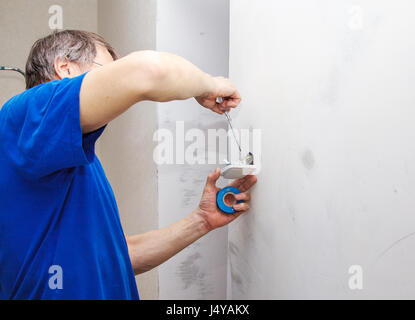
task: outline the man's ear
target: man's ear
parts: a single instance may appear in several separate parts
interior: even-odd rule
[[[60,80],[66,77],[70,77],[71,75],[71,66],[69,61],[66,57],[64,58],[55,58],[54,65],[55,73],[57,74],[58,80]]]

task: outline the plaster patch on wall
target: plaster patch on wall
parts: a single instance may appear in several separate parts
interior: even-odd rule
[[[232,290],[237,290],[240,294],[244,294],[246,290],[246,288],[243,276],[240,274],[232,261],[235,259],[238,259],[239,254],[239,250],[237,246],[231,240],[229,243],[229,251],[230,255],[229,259],[230,263],[230,272],[232,284]]]
[[[313,152],[309,149],[306,149],[303,153],[301,157],[302,162],[305,168],[309,170],[313,169],[315,165],[315,161]]]
[[[207,275],[202,269],[200,263],[202,260],[202,255],[198,252],[189,255],[181,262],[176,273],[180,278],[183,285],[182,289],[184,290],[188,289],[193,286],[196,286],[199,294],[199,298],[209,297],[213,291],[209,283],[209,279],[207,279]]]
[[[293,204],[289,204],[288,207],[288,209],[289,215],[291,219],[294,224],[296,223],[296,212],[295,208]]]
[[[233,255],[238,255],[239,250],[237,246],[231,241],[229,243],[229,252]]]
[[[331,70],[328,75],[328,81],[327,79],[325,90],[322,95],[322,102],[328,106],[329,107],[334,107],[337,103],[340,85],[340,72],[337,66],[334,66]]]
[[[188,288],[196,282],[198,278],[202,278],[205,276],[202,274],[200,274],[200,269],[198,265],[196,264],[197,260],[201,258],[201,257],[200,253],[196,252],[196,253],[189,255],[185,260],[181,262],[177,273],[180,276],[183,283],[183,289],[187,289]]]
[[[196,197],[199,196],[199,192],[197,192],[193,189],[183,189],[183,199],[182,203],[183,207],[187,207],[191,205]]]

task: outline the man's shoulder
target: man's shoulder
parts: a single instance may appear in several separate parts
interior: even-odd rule
[[[25,112],[28,106],[35,104],[35,105],[42,104],[48,101],[55,91],[57,86],[60,84],[58,80],[53,81],[47,82],[26,90],[16,95],[8,100],[3,106],[0,110],[0,113],[4,113],[11,112],[14,114],[21,112]]]

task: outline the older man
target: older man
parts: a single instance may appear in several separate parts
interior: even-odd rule
[[[0,299],[139,299],[134,275],[156,267],[211,230],[227,224],[248,209],[249,194],[245,192],[257,181],[253,175],[233,182],[243,192],[235,197],[246,202],[235,205],[236,214],[224,214],[216,207],[216,194],[219,190],[215,184],[220,174],[219,168],[209,175],[199,206],[185,218],[166,228],[126,238],[123,232],[114,195],[94,150],[95,143],[108,123],[141,100],[168,101],[194,97],[202,106],[220,114],[239,105],[240,95],[228,79],[208,75],[183,58],[170,54],[151,51],[134,52],[118,60],[114,50],[103,38],[93,33],[66,29],[38,40],[32,47],[26,66],[26,80],[27,90],[9,100],[0,110]],[[224,102],[217,104],[216,97],[225,97]],[[50,278],[56,274],[64,282]]]

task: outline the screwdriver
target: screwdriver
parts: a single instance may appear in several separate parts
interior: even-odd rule
[[[235,140],[238,146],[240,154],[240,158],[241,157],[241,153],[242,151],[241,146],[239,140],[238,140],[233,127],[232,125],[232,121],[227,111],[224,112],[224,113],[226,117],[230,127]],[[217,104],[218,103],[222,103],[223,101],[223,99],[224,98],[220,97],[216,99]]]
[[[249,165],[253,165],[254,163],[254,158],[252,153],[250,151],[242,160],[242,150],[240,142],[238,138],[232,125],[232,121],[228,112],[226,110],[224,113],[227,119],[228,123],[230,127],[235,140],[238,146],[239,152],[239,159],[241,163]],[[218,103],[222,103],[224,98],[220,97],[216,99],[217,104]]]

